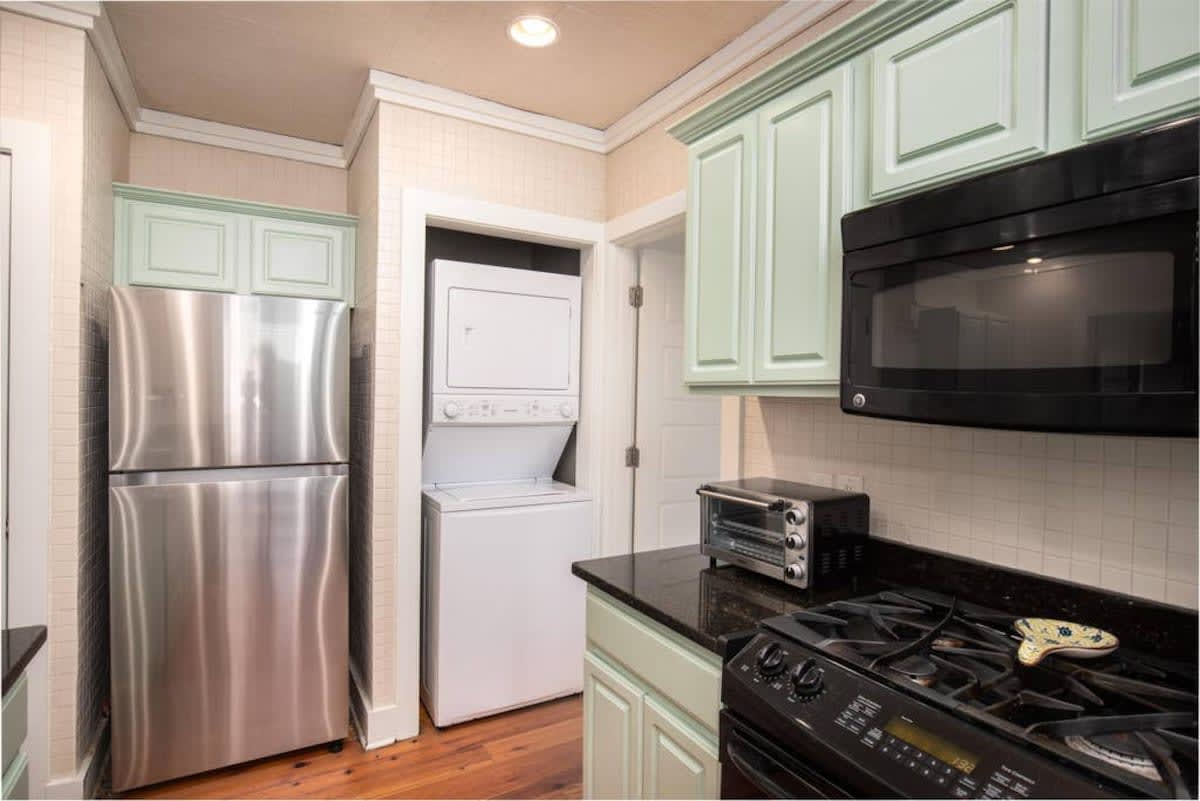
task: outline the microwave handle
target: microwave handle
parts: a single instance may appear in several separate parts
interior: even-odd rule
[[[790,502],[780,499],[770,502],[763,501],[741,496],[722,493],[701,486],[696,493],[701,496],[742,504],[772,511],[784,511],[793,506]]]

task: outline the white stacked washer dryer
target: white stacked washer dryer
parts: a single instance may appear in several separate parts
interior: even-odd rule
[[[581,691],[584,642],[584,586],[571,572],[570,565],[592,553],[592,501],[586,493],[551,478],[579,415],[580,277],[441,260],[431,264],[427,313],[425,434],[423,460],[422,698],[435,725],[443,726]]]

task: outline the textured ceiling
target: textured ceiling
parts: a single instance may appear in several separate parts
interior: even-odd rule
[[[685,2],[106,2],[142,107],[337,144],[344,135],[370,67],[587,126],[603,129],[781,5],[777,0],[689,0]],[[553,19],[561,30],[558,43],[543,49],[522,48],[506,38],[508,23],[523,13],[538,13]]]

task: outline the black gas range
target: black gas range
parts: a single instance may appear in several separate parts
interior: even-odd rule
[[[722,798],[798,797],[1013,798],[1197,797],[1197,676],[1195,664],[1182,664],[1121,648],[1103,658],[1085,660],[1051,656],[1032,668],[1017,661],[1016,616],[922,589],[896,589],[852,600],[834,602],[762,621],[754,636],[734,641],[727,650],[722,686],[721,740]]]

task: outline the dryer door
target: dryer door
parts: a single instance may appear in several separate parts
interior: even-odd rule
[[[580,336],[580,277],[440,260],[433,263],[430,299],[429,380],[427,391],[435,395],[510,394],[577,395]]]
[[[508,390],[547,392],[568,390],[571,382],[572,312],[570,299],[560,296],[460,287],[452,287],[448,294],[447,389],[452,392],[482,390],[490,392]]]

